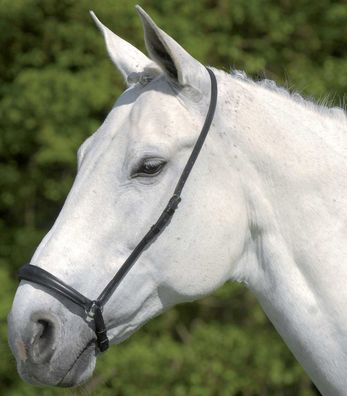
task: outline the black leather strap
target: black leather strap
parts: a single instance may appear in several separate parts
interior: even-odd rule
[[[215,112],[217,100],[217,82],[214,73],[207,67],[211,82],[211,95],[209,109],[203,127],[179,179],[173,194],[164,210],[156,222],[149,230],[137,245],[109,283],[107,285],[96,300],[91,300],[84,296],[76,290],[42,268],[29,264],[27,264],[20,268],[18,275],[21,280],[26,280],[40,285],[57,293],[83,308],[88,316],[94,320],[95,332],[99,349],[102,352],[108,349],[109,343],[107,336],[107,332],[102,313],[105,304],[146,247],[163,229],[168,223],[175,212],[181,200],[181,193],[188,177],[192,169],[201,149],[210,128]]]
[[[98,300],[91,300],[84,296],[76,290],[59,279],[52,274],[41,268],[30,264],[26,264],[20,268],[18,275],[21,280],[26,280],[40,285],[51,290],[73,302],[83,308],[87,316],[88,316],[94,321],[95,331],[97,338],[98,347],[101,352],[105,351],[108,347],[109,343],[102,313],[102,306]]]
[[[144,249],[168,223],[175,212],[181,200],[181,193],[187,179],[198,156],[207,135],[213,119],[217,101],[217,82],[214,73],[208,68],[207,68],[211,81],[211,97],[208,112],[202,129],[189,158],[175,188],[174,192],[167,205],[158,219],[143,238],[137,245],[113,278],[104,289],[97,299],[103,305],[106,303],[126,274],[134,264]]]
[[[20,279],[29,281],[51,289],[55,291],[86,310],[91,306],[92,302],[91,300],[81,294],[76,290],[65,283],[56,277],[52,274],[41,268],[30,264],[26,264],[20,268],[18,275]]]

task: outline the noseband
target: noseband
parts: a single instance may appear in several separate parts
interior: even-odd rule
[[[104,289],[96,300],[91,300],[86,297],[73,288],[42,268],[29,264],[27,264],[20,268],[18,275],[20,279],[35,283],[53,291],[59,295],[66,298],[84,309],[87,318],[94,322],[95,331],[98,348],[102,352],[108,349],[109,343],[107,332],[102,313],[106,303],[148,244],[154,240],[164,227],[168,224],[181,200],[181,192],[197,158],[210,128],[214,116],[217,100],[217,83],[216,78],[211,69],[207,68],[211,82],[211,94],[208,112],[203,127],[179,179],[173,194],[164,210],[156,222],[149,230],[137,245],[111,280]]]

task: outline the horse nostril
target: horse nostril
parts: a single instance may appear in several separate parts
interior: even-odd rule
[[[56,328],[52,320],[46,318],[44,319],[39,319],[33,320],[32,325],[32,334],[30,342],[29,351],[30,356],[32,361],[37,364],[42,363],[47,363],[51,358],[55,350]]]

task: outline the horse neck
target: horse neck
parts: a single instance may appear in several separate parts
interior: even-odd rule
[[[337,395],[344,394],[347,384],[347,378],[344,371],[347,363],[347,314],[345,307],[347,300],[347,246],[345,242],[347,227],[346,197],[347,193],[347,152],[346,123],[324,114],[277,93],[261,87],[229,78],[223,89],[224,100],[221,106],[226,121],[223,130],[228,138],[233,152],[233,166],[237,166],[240,170],[249,213],[249,231],[245,253],[234,271],[233,278],[246,282],[256,295],[267,314],[288,345],[323,393]]]

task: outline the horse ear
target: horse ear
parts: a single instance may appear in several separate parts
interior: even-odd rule
[[[136,8],[141,18],[143,24],[145,41],[146,47],[150,56],[161,68],[169,79],[181,87],[190,87],[201,92],[205,92],[208,87],[207,83],[209,82],[208,73],[205,67],[194,58],[173,39],[158,27],[150,17],[138,4]]]
[[[103,34],[109,56],[113,62],[117,67],[123,76],[128,86],[137,81],[136,75],[137,76],[141,74],[146,74],[146,77],[153,77],[161,72],[158,66],[139,50],[132,45],[115,34],[113,32],[100,22],[93,11],[89,11],[97,26]]]

